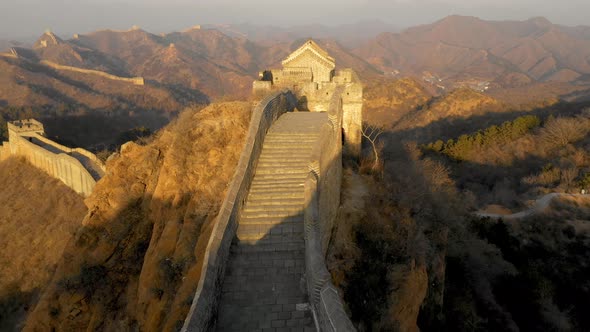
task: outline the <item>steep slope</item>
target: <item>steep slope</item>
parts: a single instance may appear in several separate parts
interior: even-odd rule
[[[201,90],[211,97],[216,97],[228,95],[244,95],[250,92],[251,82],[260,66],[256,59],[256,46],[243,38],[232,38],[214,30],[191,29],[183,32],[177,32],[162,36],[158,36],[139,29],[134,29],[127,31],[115,31],[107,30],[79,36],[71,42],[119,59],[125,64],[126,70],[136,76],[140,76],[166,84],[183,86],[188,88]]]
[[[364,92],[363,116],[365,120],[372,124],[381,125],[388,127],[393,125],[410,112],[414,111],[424,106],[433,96],[421,85],[416,80],[409,78],[401,79],[374,79],[366,82]]]
[[[57,136],[66,143],[89,148],[97,148],[113,145],[121,133],[136,127],[145,127],[155,130],[168,123],[170,117],[188,104],[202,104],[207,102],[206,98],[196,90],[171,89],[149,82],[143,85],[137,85],[130,82],[106,78],[96,74],[54,69],[42,64],[21,58],[0,57],[0,115],[6,120],[14,120],[22,116],[35,117],[46,123],[48,135]]]
[[[468,119],[477,115],[483,115],[487,113],[496,113],[505,110],[509,110],[506,108],[502,108],[502,103],[494,98],[467,88],[461,88],[439,97],[432,99],[427,104],[413,112],[407,113],[395,126],[395,130],[405,130],[414,128],[425,127],[436,122],[440,122],[453,121],[459,119]]]
[[[44,330],[65,330],[110,331],[117,330],[172,331],[181,326],[190,307],[200,274],[202,255],[211,230],[211,224],[218,212],[228,184],[233,174],[243,145],[251,111],[250,103],[233,103],[212,104],[207,109],[186,111],[172,124],[160,131],[152,143],[142,147],[132,143],[122,147],[121,154],[111,158],[107,164],[108,173],[97,185],[94,192],[87,200],[89,212],[84,219],[83,226],[68,244],[53,279],[26,323],[25,331]]]
[[[80,226],[87,209],[82,198],[58,180],[50,177],[21,159],[14,158],[0,162],[0,201],[2,205],[0,209],[0,279],[0,331],[19,331],[22,327],[20,325],[27,314],[28,309],[33,307],[53,275],[56,266],[68,241]]]

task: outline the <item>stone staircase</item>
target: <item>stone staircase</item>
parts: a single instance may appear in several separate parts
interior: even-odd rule
[[[322,125],[329,121],[326,113],[295,112],[282,115],[273,125],[266,136],[251,187],[240,218],[236,236],[232,244],[218,311],[217,331],[281,331],[316,331],[308,304],[304,279],[305,265],[304,256],[305,252],[303,214],[304,204],[304,183],[309,171],[308,167],[312,150],[316,146]]]

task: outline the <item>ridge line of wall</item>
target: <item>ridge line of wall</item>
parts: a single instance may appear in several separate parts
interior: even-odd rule
[[[48,60],[41,60],[40,63],[54,69],[59,70],[65,70],[72,71],[80,73],[96,75],[112,80],[124,82],[131,83],[135,85],[142,86],[145,84],[143,77],[133,77],[131,78],[121,77],[101,71],[81,68],[71,66],[61,65]]]
[[[288,90],[283,90],[269,95],[258,104],[253,112],[244,148],[241,155],[235,172],[212,231],[204,257],[203,268],[191,307],[181,331],[208,331],[215,326],[214,318],[217,308],[231,244],[237,230],[241,210],[246,199],[256,168],[266,134],[274,122],[284,113],[293,111],[297,104],[297,100],[294,94]]]

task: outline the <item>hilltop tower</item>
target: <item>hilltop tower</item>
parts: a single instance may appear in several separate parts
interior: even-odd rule
[[[282,61],[283,68],[266,70],[259,73],[259,79],[253,83],[253,92],[259,94],[264,94],[274,89],[292,89],[300,99],[300,108],[314,112],[327,112],[332,102],[335,94],[340,94],[339,98],[342,115],[341,121],[345,153],[352,156],[359,157],[361,145],[363,90],[360,80],[355,72],[349,68],[336,71],[336,61],[313,40],[309,40]]]

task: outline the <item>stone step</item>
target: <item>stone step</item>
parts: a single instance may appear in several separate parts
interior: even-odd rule
[[[302,190],[296,191],[286,190],[288,191],[274,192],[266,192],[268,193],[257,191],[259,192],[253,192],[248,194],[248,200],[257,201],[266,199],[271,200],[298,200],[303,202],[304,198],[304,193]]]
[[[256,203],[251,203],[247,201],[242,211],[246,213],[257,212],[278,212],[291,213],[295,213],[299,212],[303,210],[303,204],[300,200],[294,204],[286,204],[278,205],[266,204],[264,205]]]
[[[285,192],[263,193],[253,193],[248,195],[247,200],[248,204],[269,204],[273,205],[278,204],[285,204],[289,205],[297,203],[302,205],[304,201],[304,195],[303,191],[299,192]]]
[[[291,235],[297,238],[303,238],[304,228],[302,223],[284,223],[280,224],[242,224],[238,225],[237,233],[236,234],[239,240],[259,240],[274,235],[288,236]]]
[[[263,171],[269,171],[274,170],[279,171],[283,170],[286,172],[293,170],[309,169],[308,165],[311,163],[301,163],[299,164],[283,165],[279,165],[265,164],[260,167],[256,168],[256,172]],[[275,173],[279,173],[281,172],[277,172]]]
[[[278,195],[287,196],[295,196],[299,197],[299,196],[304,194],[304,190],[303,186],[296,189],[289,187],[275,187],[255,188],[251,188],[250,194],[268,196]]]
[[[307,148],[304,150],[300,150],[298,151],[293,149],[287,148],[283,148],[283,150],[279,150],[274,148],[268,148],[262,151],[261,155],[259,156],[259,160],[263,160],[279,158],[290,158],[290,160],[299,161],[307,160],[311,154],[313,149],[311,148]]]
[[[295,198],[297,199],[289,198],[270,197],[248,197],[246,203],[246,207],[270,206],[274,207],[279,206],[288,207],[303,206],[304,202],[302,198]]]
[[[295,243],[304,243],[303,229],[302,231],[292,232],[267,234],[266,236],[261,237],[257,234],[252,233],[250,234],[242,234],[242,238],[238,238],[240,244],[251,244],[249,245],[258,244],[272,244]]]
[[[305,184],[305,182],[301,179],[296,181],[286,180],[278,180],[272,181],[274,180],[262,181],[262,180],[255,182],[254,181],[250,187],[250,190],[254,189],[254,192],[260,191],[264,189],[282,189],[286,192],[298,192],[302,190]]]
[[[256,243],[259,241],[247,241],[249,240],[239,241],[236,237],[236,243],[229,248],[232,253],[253,253],[276,252],[300,252],[305,250],[305,245],[304,241],[297,242],[293,242],[271,243],[264,242]]]
[[[293,243],[271,244],[262,243],[253,245],[250,243],[244,242],[230,246],[230,252],[238,254],[247,253],[257,253],[280,252],[300,252],[305,250],[305,243]]]
[[[282,145],[273,145],[271,146],[267,146],[263,147],[263,150],[260,157],[276,157],[279,155],[289,154],[294,155],[299,155],[298,159],[307,158],[312,152],[316,145],[308,146],[295,145],[291,147]]]
[[[291,163],[296,163],[309,164],[311,155],[312,154],[308,153],[301,156],[295,156],[290,154],[278,155],[264,155],[259,157],[258,162],[259,164],[264,162],[268,162]]]
[[[311,143],[315,142],[319,139],[319,135],[315,136],[308,135],[302,136],[291,136],[293,135],[285,136],[271,135],[267,135],[265,138],[264,142],[306,142]]]
[[[278,140],[272,139],[266,140],[265,138],[264,142],[264,146],[286,146],[290,147],[295,146],[312,146],[316,144],[317,140],[291,139],[293,140]]]
[[[242,211],[242,218],[254,219],[257,218],[289,218],[297,216],[302,215],[303,211],[304,210],[300,209],[296,211]]]
[[[292,143],[294,144],[264,144],[262,154],[267,153],[279,152],[280,151],[285,152],[290,151],[296,153],[303,153],[312,149],[317,145],[315,144],[298,144]]]
[[[295,185],[304,183],[306,177],[300,176],[294,177],[280,176],[277,174],[270,176],[263,176],[255,177],[252,182],[253,186],[254,184],[267,185],[274,184],[278,185],[283,184],[288,184]]]
[[[307,172],[299,174],[257,174],[254,178],[252,183],[263,183],[274,182],[278,183],[280,182],[291,183],[299,181],[300,183],[304,183],[309,173],[309,169],[305,171]]]
[[[270,189],[269,192],[285,192],[296,193],[303,192],[304,185],[303,181],[292,182],[278,181],[267,181],[265,182],[257,182],[252,184],[251,188],[251,193],[256,192],[263,192],[267,189]],[[281,190],[274,190],[279,189]]]
[[[305,172],[305,177],[302,175],[297,177],[275,176],[266,176],[263,178],[255,178],[252,183],[252,187],[263,186],[275,186],[273,185],[280,186],[291,185],[295,187],[299,186],[304,184],[306,177],[309,172]],[[278,175],[276,174],[263,174],[266,175]]]
[[[297,166],[299,167],[265,167],[259,168],[257,169],[255,174],[290,174],[305,173],[309,172],[309,167],[301,166]]]
[[[291,252],[276,253],[272,252],[262,254],[254,253],[245,253],[238,256],[234,255],[234,259],[228,266],[228,268],[246,268],[250,269],[252,268],[267,267],[265,268],[273,267],[278,268],[298,266],[299,267],[304,267],[305,263],[304,252],[293,251]],[[243,285],[234,285],[231,287],[239,290],[243,290]],[[264,283],[264,280],[256,280],[251,283],[257,284]],[[276,283],[270,288],[276,287],[275,291],[280,291],[280,287]],[[284,273],[283,269],[276,271],[276,273]],[[233,279],[239,282],[239,278]]]
[[[274,158],[269,158],[265,157],[264,159],[259,159],[258,168],[269,167],[303,167],[307,166],[310,162],[309,158],[294,159],[282,160],[277,160]]]
[[[265,168],[261,169],[257,169],[255,172],[255,178],[258,174],[269,175],[271,174],[276,175],[288,175],[301,176],[305,175],[306,177],[309,172],[309,170],[305,168],[293,168],[285,169],[279,168],[281,169],[273,168]]]
[[[248,217],[241,217],[239,223],[242,224],[265,225],[293,224],[303,224],[304,218],[302,214],[290,217],[269,217],[259,218],[261,217],[256,218]]]
[[[294,131],[282,130],[282,131],[277,128],[279,127],[273,128],[271,126],[271,129],[267,135],[266,137],[301,137],[305,138],[309,137],[313,137],[317,138],[320,137],[319,129],[318,127],[318,132],[315,133],[311,132],[303,132],[305,133]]]
[[[263,149],[268,148],[276,149],[277,148],[291,148],[308,149],[313,147],[316,146],[315,141],[309,143],[297,141],[292,141],[286,142],[265,142],[263,146]]]
[[[289,151],[286,151],[282,152],[269,149],[266,149],[261,152],[260,158],[277,157],[282,157],[287,156],[298,159],[305,158],[309,155],[311,150],[307,149],[304,150],[306,151],[295,151],[291,149],[285,149]]]

